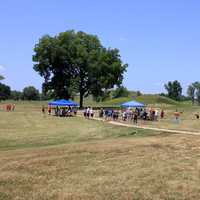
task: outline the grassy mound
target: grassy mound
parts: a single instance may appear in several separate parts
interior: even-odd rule
[[[135,100],[143,103],[147,105],[150,104],[163,104],[176,105],[179,103],[169,98],[157,95],[142,95],[137,97],[136,96]],[[118,98],[103,102],[103,105],[115,105],[113,106],[119,105],[124,102],[130,101],[134,98],[130,97],[120,97],[122,98]]]
[[[175,105],[179,103],[169,98],[163,96],[155,95],[144,95],[136,97],[136,100],[142,102],[146,104],[164,104]]]

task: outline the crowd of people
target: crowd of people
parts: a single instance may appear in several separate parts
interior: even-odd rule
[[[160,118],[163,119],[164,117],[164,110],[160,110],[162,111],[159,113],[160,112],[156,109],[152,109],[152,108],[147,110],[147,109],[140,108],[130,109],[119,110],[109,109],[105,109],[101,108],[99,111],[98,116],[100,118],[105,118],[105,120],[115,120],[113,121],[119,120],[128,121],[132,121],[135,123],[139,122],[138,121],[138,119],[146,120],[157,121],[160,114],[160,116]],[[85,118],[92,118],[94,117],[95,113],[92,107],[87,107],[83,110],[83,114]]]
[[[68,117],[75,116],[77,113],[77,108],[75,107],[67,106],[63,107],[55,106],[57,107],[48,106],[47,110],[48,114],[49,115],[53,115],[61,117]],[[45,106],[42,106],[42,113],[45,114],[46,112]]]
[[[95,112],[92,107],[88,107],[84,108],[83,113],[83,114],[86,119],[93,118],[97,113],[96,117],[103,118],[106,120],[111,120],[115,121],[120,120],[129,122],[133,122],[134,124],[138,124],[138,120],[151,121],[158,121],[158,119],[162,119],[165,117],[165,113],[163,109],[160,110],[152,108],[129,108],[120,110],[108,108],[104,109],[102,107],[96,114]],[[67,106],[68,107],[63,107],[55,106],[57,107],[48,106],[47,111],[49,115],[53,115],[63,117],[76,116],[77,114],[77,107],[73,107]],[[174,113],[174,118],[175,122],[180,122],[180,115],[183,113],[178,111],[177,109]],[[10,104],[6,106],[6,111],[10,111],[15,109],[15,105]],[[42,106],[42,113],[44,114],[46,113],[45,106]],[[195,114],[195,118],[198,119],[200,118],[199,113]]]
[[[104,109],[100,109],[99,113],[99,117],[101,118],[105,118],[107,120],[113,120],[115,121],[121,118],[124,121],[132,121],[135,123],[139,122],[138,121],[138,119],[146,120],[157,121],[159,116],[162,120],[164,117],[164,110],[161,110],[160,114],[159,111],[157,109],[149,108],[151,109],[141,108],[137,108],[133,109],[129,108],[127,109],[122,110]]]

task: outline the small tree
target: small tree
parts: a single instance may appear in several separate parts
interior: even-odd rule
[[[34,86],[27,86],[29,87],[25,87],[23,90],[23,99],[26,100],[39,100],[40,97],[39,92]]]
[[[176,80],[172,82],[170,81],[166,84],[164,86],[168,93],[168,97],[173,99],[177,101],[180,101],[181,100],[182,92],[182,88],[180,83]]]

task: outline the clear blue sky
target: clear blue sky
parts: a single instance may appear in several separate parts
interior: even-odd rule
[[[5,83],[10,85],[14,89],[20,90],[28,85],[33,85],[40,90],[42,81],[37,73],[33,71],[33,64],[32,60],[33,48],[38,39],[45,34],[55,35],[60,32],[71,29],[79,30],[98,35],[103,44],[107,47],[118,48],[120,51],[124,62],[129,64],[128,71],[125,76],[124,85],[130,89],[135,90],[140,90],[146,93],[156,93],[164,91],[163,84],[170,80],[179,80],[185,88],[190,82],[200,80],[200,0],[118,0],[75,0],[71,1],[61,0],[8,0],[1,1],[0,10],[0,74],[4,74],[6,78]]]

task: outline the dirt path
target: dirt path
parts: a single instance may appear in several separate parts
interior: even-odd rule
[[[113,125],[120,126],[129,127],[141,129],[151,130],[164,132],[171,133],[185,134],[196,135],[200,135],[200,132],[185,131],[179,130],[166,129],[158,128],[151,127],[138,125],[129,124],[121,123],[123,122],[111,121],[106,121],[104,119],[96,118],[92,118],[95,120],[101,121],[105,121],[105,122]]]

